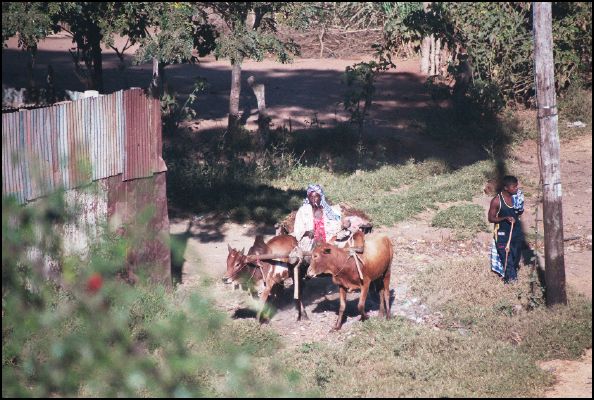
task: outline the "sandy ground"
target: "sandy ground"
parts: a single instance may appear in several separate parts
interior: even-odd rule
[[[274,125],[298,129],[316,122],[323,126],[331,126],[347,118],[341,104],[344,87],[341,81],[345,67],[362,60],[354,56],[350,59],[297,59],[293,64],[281,65],[272,61],[248,62],[243,65],[241,108],[248,128],[254,128],[257,116],[255,98],[244,82],[251,75],[266,85],[266,99]],[[192,223],[187,219],[171,219],[171,234],[188,239],[178,290],[190,291],[208,282],[219,307],[235,318],[253,318],[250,299],[242,291],[233,291],[220,281],[224,272],[228,246],[248,249],[257,233],[272,237],[272,228],[228,223],[223,224],[206,216],[198,216],[199,220]],[[565,254],[568,287],[592,298],[592,142],[591,135],[561,143],[564,223],[566,243]],[[409,282],[417,269],[435,261],[436,255],[456,257],[486,252],[490,236],[485,234],[464,242],[454,240],[448,230],[428,227],[429,217],[378,230],[389,235],[401,255],[392,263],[392,312],[420,323],[431,323],[432,315],[420,302],[408,294]],[[449,149],[434,145],[427,138],[420,144],[417,136],[410,128],[415,111],[431,105],[430,95],[423,88],[424,77],[418,74],[418,60],[397,61],[398,69],[385,74],[378,80],[375,104],[371,112],[367,131],[372,133],[389,133],[400,140],[403,159],[413,156],[418,160],[429,157],[448,158]],[[304,295],[309,321],[296,323],[290,287],[286,289],[278,312],[264,328],[278,331],[288,347],[314,340],[340,341],[351,335],[351,326],[359,322],[356,310],[357,292],[348,295],[347,320],[340,332],[329,332],[338,311],[338,298],[335,287],[327,277],[307,281]],[[181,94],[189,93],[195,76],[207,77],[210,87],[198,100],[198,120],[190,124],[198,134],[202,131],[226,126],[230,68],[227,62],[207,57],[197,65],[175,65],[167,67],[166,74],[172,89]],[[61,89],[84,90],[83,84],[74,78],[72,63],[68,50],[73,45],[65,35],[54,35],[40,43],[33,77],[39,86],[43,85],[48,64],[54,67],[56,86]],[[554,360],[540,365],[556,374],[557,383],[545,396],[550,397],[591,397],[591,348],[580,361]],[[104,49],[104,76],[106,92],[133,86],[146,87],[150,79],[151,65],[132,65],[130,56],[126,59],[127,69],[119,72],[117,58],[112,50]],[[27,55],[16,48],[16,41],[12,38],[2,52],[2,82],[9,87],[25,87],[27,80],[25,70]],[[514,162],[528,181],[521,183],[535,194],[538,181],[538,167],[536,161],[536,143],[528,141],[514,152]],[[535,196],[526,200],[528,211],[523,219],[525,228],[534,225]],[[377,298],[369,296],[367,306],[373,318],[377,314]],[[474,201],[488,208],[490,196],[478,196]]]

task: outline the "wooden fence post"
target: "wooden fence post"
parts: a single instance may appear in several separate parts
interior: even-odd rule
[[[560,146],[558,132],[558,114],[556,102],[554,71],[551,3],[533,2],[533,21],[535,53],[535,77],[538,111],[538,121],[540,160],[540,167],[543,183],[543,207],[544,223],[546,302],[547,306],[558,304],[567,304],[567,298],[565,284],[564,247],[563,234],[562,199],[560,164]]]

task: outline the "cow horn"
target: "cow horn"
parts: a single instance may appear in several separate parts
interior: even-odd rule
[[[228,251],[231,252],[233,250],[231,246],[228,244]]]

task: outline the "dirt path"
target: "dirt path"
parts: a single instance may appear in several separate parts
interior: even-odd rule
[[[340,99],[332,93],[340,93],[340,75],[346,65],[352,65],[353,60],[319,60],[307,59],[284,67],[271,63],[247,63],[244,69],[247,75],[251,74],[269,81],[271,113],[276,124],[287,124],[290,118],[294,126],[307,126],[314,116],[322,123],[330,124],[347,117],[335,107]],[[392,264],[393,313],[419,323],[433,324],[435,317],[425,306],[409,294],[410,281],[419,270],[447,254],[455,258],[467,255],[487,254],[491,235],[483,233],[471,240],[456,241],[449,230],[429,227],[431,212],[414,220],[379,230],[391,237],[400,254]],[[592,223],[591,212],[592,180],[592,135],[561,142],[565,238],[566,272],[568,288],[592,298]],[[220,281],[224,271],[228,244],[237,248],[249,248],[256,233],[265,234],[268,239],[274,232],[258,227],[227,223],[213,231],[213,223],[205,219],[193,225],[187,249],[193,254],[187,260],[199,260],[205,271],[191,262],[184,268],[184,287],[196,284],[196,276],[209,276],[214,283],[211,288],[222,309],[235,318],[254,318],[254,313],[248,309],[254,303],[242,292],[233,292]],[[286,346],[297,346],[305,342],[322,341],[341,342],[350,335],[352,325],[359,322],[355,306],[359,293],[348,294],[347,319],[340,332],[330,332],[338,309],[338,294],[328,277],[307,281],[303,299],[311,320],[296,323],[291,288],[286,288],[279,311],[264,329],[272,329],[280,334]],[[378,105],[372,110],[371,123],[375,133],[386,129],[398,136],[404,146],[418,154],[418,144],[413,143],[418,137],[409,133],[402,122],[410,112],[429,105],[429,98],[423,90],[416,61],[399,62],[399,68],[382,79],[397,81],[397,85],[379,84]],[[591,357],[578,361],[553,360],[547,364],[559,381],[547,395],[552,397],[564,393],[591,398]],[[531,196],[527,196],[523,224],[526,231],[533,230],[538,180],[537,150],[535,141],[527,141],[514,151],[510,168],[525,179],[522,185]],[[214,107],[207,118],[196,128],[197,132],[224,124],[224,117],[218,116],[218,108]],[[367,304],[370,316],[377,316],[377,298],[370,297]],[[474,202],[483,206],[486,214],[491,196],[482,195],[475,198]],[[216,85],[211,96],[226,96],[226,77],[220,87]],[[172,232],[187,229],[187,221],[172,222]],[[210,70],[225,69],[223,64],[208,62]],[[255,102],[247,122],[249,127],[255,120]],[[250,104],[249,93],[244,93],[244,103]],[[542,205],[539,209],[539,220],[542,221]],[[589,374],[590,380],[579,378]],[[541,236],[543,231],[541,221],[539,228]],[[542,239],[539,248],[543,254]]]
[[[444,254],[454,258],[487,253],[491,235],[482,233],[470,240],[458,241],[450,230],[430,227],[431,215],[427,214],[392,227],[376,229],[391,238],[399,253],[392,266],[392,314],[407,318],[418,323],[433,324],[435,316],[420,301],[409,294],[410,281],[418,271],[439,259],[446,261]],[[224,273],[228,246],[249,249],[256,234],[264,234],[267,240],[274,234],[271,228],[229,223],[219,226],[205,217],[189,225],[189,220],[171,220],[171,234],[188,233],[188,243],[180,290],[191,290],[205,280],[211,282],[212,295],[220,308],[235,318],[255,318],[255,313],[249,309],[256,304],[243,292],[232,290],[220,281]],[[565,238],[580,237],[566,242],[566,266],[568,287],[591,298],[591,271],[592,267],[591,238],[592,229],[591,218],[591,135],[562,143],[562,171],[564,182],[564,204]],[[338,308],[337,290],[328,277],[307,281],[304,293],[304,302],[310,319],[299,323],[295,321],[296,314],[292,301],[292,288],[286,288],[279,309],[265,329],[271,329],[280,334],[286,346],[290,347],[313,341],[341,342],[350,336],[353,324],[359,323],[356,308],[359,293],[348,294],[347,319],[340,332],[331,332]],[[539,365],[554,373],[558,383],[546,393],[546,397],[591,397],[591,348],[579,361],[553,360]],[[537,177],[537,169],[534,142],[525,142],[515,153],[513,168],[521,168],[524,176]],[[535,195],[526,200],[527,213],[523,222],[525,229],[530,229],[534,222]],[[377,317],[378,299],[371,296],[366,305],[371,317]],[[484,207],[486,213],[491,196],[481,195],[473,200]],[[522,182],[527,189],[536,193],[533,181]]]
[[[561,173],[563,192],[563,219],[565,246],[565,258],[566,280],[569,287],[591,299],[592,295],[592,150],[592,135],[578,137],[577,139],[561,141]],[[539,174],[538,170],[536,142],[526,141],[515,153],[513,167],[524,176],[529,177],[529,181],[523,183],[531,192],[532,196],[526,200],[527,211],[523,219],[524,230],[534,226],[534,214]],[[539,208],[539,234],[543,234],[542,217],[542,204]],[[540,239],[539,251],[543,252],[542,245],[543,241]]]
[[[266,99],[275,126],[290,126],[295,129],[318,123],[323,126],[331,126],[348,118],[340,104],[344,87],[341,81],[345,67],[368,58],[350,59],[297,59],[294,64],[281,65],[271,61],[245,63],[243,67],[243,81],[250,75],[266,84]],[[273,235],[269,228],[218,222],[203,218],[191,224],[189,219],[171,220],[171,234],[186,239],[185,261],[181,270],[182,283],[177,290],[192,291],[205,284],[209,285],[217,305],[228,314],[237,318],[253,318],[250,300],[243,292],[233,291],[222,283],[228,244],[238,248],[249,248],[256,234]],[[570,289],[592,298],[592,140],[591,135],[564,142],[561,146],[564,221],[567,282]],[[455,257],[486,252],[490,235],[485,234],[468,241],[455,241],[448,230],[428,227],[429,215],[393,227],[378,230],[391,237],[400,255],[392,264],[393,312],[418,323],[431,323],[432,315],[408,291],[411,279],[417,271],[445,254]],[[428,106],[431,99],[423,87],[424,78],[418,74],[418,60],[397,61],[398,68],[379,77],[368,130],[375,134],[386,132],[398,138],[403,157],[447,157],[450,150],[433,144],[427,138],[421,143],[410,130],[414,112]],[[284,296],[287,300],[269,324],[263,328],[277,330],[288,347],[315,340],[341,341],[350,335],[352,324],[357,323],[356,304],[359,293],[349,294],[347,321],[340,332],[328,332],[335,320],[338,302],[335,288],[328,279],[308,280],[304,295],[310,321],[296,324],[291,291],[287,288]],[[199,97],[198,123],[192,125],[196,132],[225,127],[230,76],[230,68],[227,62],[204,58],[198,65],[175,65],[167,68],[167,76],[172,89],[182,94],[190,93],[194,76],[200,75],[207,78],[210,84],[209,91]],[[34,77],[38,85],[43,86],[48,65],[54,68],[56,86],[62,89],[84,90],[82,83],[73,78],[72,63],[68,50],[73,45],[65,35],[53,35],[39,44]],[[558,376],[558,382],[546,397],[591,397],[591,348],[582,361],[555,360],[542,365]],[[104,49],[104,77],[106,91],[112,91],[131,86],[146,87],[151,77],[151,64],[132,66],[128,57],[128,68],[123,74],[119,71],[117,58],[112,50]],[[28,81],[25,71],[27,54],[16,49],[16,40],[11,39],[3,50],[2,83],[14,87],[24,87]],[[529,177],[523,184],[535,195],[538,176],[535,142],[525,142],[515,153],[514,166],[521,176]],[[242,91],[241,107],[248,128],[255,128],[257,107],[253,95],[245,85]],[[528,197],[524,227],[533,225],[535,197]],[[371,317],[377,315],[377,301],[373,297],[367,301]],[[479,196],[474,201],[487,209],[490,196]]]

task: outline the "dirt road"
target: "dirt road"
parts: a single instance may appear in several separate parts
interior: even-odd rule
[[[340,104],[344,87],[341,81],[345,67],[363,59],[297,59],[294,64],[281,65],[271,61],[247,62],[243,65],[243,80],[252,75],[266,86],[266,97],[273,123],[278,126],[306,127],[314,123],[328,126],[348,118]],[[245,292],[233,291],[222,283],[228,244],[237,248],[249,248],[256,234],[272,235],[270,228],[228,223],[221,225],[205,216],[197,216],[202,218],[194,223],[187,219],[171,220],[171,233],[186,240],[187,245],[179,289],[190,291],[201,285],[208,284],[219,307],[236,318],[254,318]],[[563,200],[567,281],[569,288],[592,297],[592,142],[591,134],[561,144],[563,191]],[[480,252],[486,253],[489,235],[482,235],[463,246],[452,239],[449,230],[429,227],[427,220],[420,219],[380,230],[391,237],[401,256],[395,259],[392,267],[393,309],[396,314],[419,323],[426,322],[430,316],[425,308],[408,294],[409,282],[416,268],[433,262],[436,254],[448,254],[453,257]],[[415,111],[428,106],[431,100],[423,85],[425,78],[420,75],[417,60],[397,61],[398,68],[379,77],[375,103],[370,116],[369,131],[375,133],[387,132],[399,138],[403,157],[445,157],[448,150],[431,144],[429,139],[422,143],[408,130]],[[350,335],[352,323],[357,323],[356,306],[357,293],[349,294],[347,321],[339,333],[329,333],[338,307],[336,289],[327,278],[307,281],[304,300],[311,320],[297,325],[289,288],[283,297],[288,299],[266,328],[279,332],[288,346],[314,340],[341,341]],[[175,65],[167,68],[167,76],[172,89],[182,94],[189,94],[195,75],[206,77],[210,85],[207,92],[199,97],[198,121],[193,124],[196,132],[225,126],[230,78],[230,68],[227,62],[206,58],[197,65]],[[43,86],[48,65],[54,66],[56,87],[73,90],[84,90],[82,84],[73,79],[72,64],[68,50],[73,45],[65,35],[54,35],[40,43],[34,73],[37,84]],[[564,396],[591,397],[591,348],[583,361],[552,361],[541,365],[555,373],[560,382],[546,395],[552,397]],[[150,79],[151,65],[132,66],[128,57],[128,68],[123,73],[118,70],[118,61],[113,51],[104,49],[104,75],[107,92],[133,86],[146,87]],[[14,87],[24,87],[26,83],[26,54],[16,49],[16,41],[11,39],[3,52],[2,83]],[[521,175],[529,178],[524,183],[535,195],[538,176],[535,142],[527,142],[514,152],[514,162]],[[241,107],[248,128],[254,128],[257,116],[255,99],[244,83],[242,94]],[[534,221],[535,197],[528,197],[524,224],[531,226]],[[368,302],[373,317],[377,312],[377,300],[372,297]],[[489,196],[475,199],[479,204],[488,205]]]

